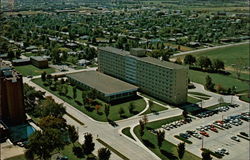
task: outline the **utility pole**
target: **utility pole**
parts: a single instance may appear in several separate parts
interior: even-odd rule
[[[202,134],[202,145],[201,149],[203,149],[204,145],[204,136]]]

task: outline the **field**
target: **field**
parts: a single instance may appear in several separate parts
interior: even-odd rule
[[[191,81],[205,85],[205,79],[208,74],[212,79],[213,83],[217,84],[216,85],[220,84],[223,87],[227,89],[227,88],[231,88],[233,86],[237,86],[236,91],[244,91],[248,89],[249,85],[247,82],[244,82],[235,78],[233,75],[227,75],[229,76],[213,73],[209,73],[197,71],[191,70],[189,70],[189,77]]]
[[[200,56],[206,56],[212,59],[219,59],[223,60],[226,66],[231,66],[232,64],[236,64],[238,60],[238,58],[242,58],[244,64],[249,64],[249,44],[242,44],[240,45],[234,46],[222,48],[206,51],[198,52],[194,54],[198,55],[197,54]]]
[[[16,71],[20,72],[23,76],[27,76],[30,75],[34,76],[41,75],[41,73],[45,72],[44,71],[48,74],[54,73],[55,71],[56,70],[52,68],[40,69],[32,65],[26,65],[22,66],[18,66],[14,67]]]
[[[68,86],[68,93],[66,96],[58,95],[60,94],[56,91],[53,91],[49,89],[49,87],[43,85],[43,83],[41,79],[35,79],[32,81],[48,91],[52,93],[63,100],[76,108],[82,112],[86,114],[92,118],[98,121],[107,121],[106,117],[104,113],[104,106],[106,103],[100,100],[96,100],[101,104],[101,107],[97,113],[97,111],[93,105],[91,111],[88,110],[81,104],[82,100],[81,96],[82,92],[78,89],[77,90],[77,97],[75,101],[73,98],[73,87],[69,85]],[[138,99],[123,103],[111,106],[110,109],[109,119],[114,121],[119,120],[130,117],[141,112],[146,106],[146,102],[141,98]],[[130,113],[128,109],[128,106],[131,104],[129,103],[132,103],[136,106],[133,112],[134,113]],[[123,108],[125,112],[123,115],[124,116],[120,116],[119,112],[120,108]]]
[[[206,56],[210,58],[211,59],[219,59],[224,61],[226,67],[230,67],[233,65],[231,64],[236,64],[239,60],[240,57],[242,59],[242,63],[246,65],[246,66],[249,65],[249,44],[239,44],[241,45],[232,46],[221,48],[213,49],[205,51],[198,51],[191,54],[198,57],[199,56]],[[182,56],[178,56],[182,59],[184,59],[184,58],[183,54]]]

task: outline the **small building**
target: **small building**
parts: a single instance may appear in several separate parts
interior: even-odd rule
[[[118,101],[124,99],[135,97],[138,89],[138,87],[120,80],[107,75],[97,71],[85,71],[77,73],[69,74],[68,73],[67,77],[70,83],[74,84],[80,88],[85,89],[93,89],[97,91],[97,97],[109,103],[112,102]]]
[[[48,60],[40,56],[31,56],[30,58],[31,64],[39,68],[48,68]]]
[[[7,59],[8,58],[8,54],[0,54],[0,58],[3,59]]]
[[[91,62],[85,59],[82,59],[78,60],[78,65],[83,66],[85,66],[91,64]]]
[[[14,66],[18,66],[27,65],[31,63],[30,60],[30,58],[26,58],[28,59],[18,59],[12,60],[12,65]]]

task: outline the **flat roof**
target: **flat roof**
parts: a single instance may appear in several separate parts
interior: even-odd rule
[[[67,76],[86,85],[103,93],[107,96],[108,95],[113,95],[116,93],[122,93],[130,91],[135,91],[139,88],[138,87],[120,80],[107,75],[97,71],[85,71],[81,72],[69,74]]]
[[[31,56],[31,59],[33,59],[37,61],[44,61],[48,59],[46,59],[41,56]]]
[[[118,54],[123,55],[127,55],[131,54],[127,51],[112,47],[100,47],[97,49],[109,52]]]
[[[28,58],[26,59],[16,59],[11,61],[15,63],[25,62],[29,62],[31,60]]]
[[[186,69],[187,67],[185,66],[173,63],[172,62],[164,61],[154,58],[150,57],[142,57],[137,59],[140,59],[138,60],[145,62],[160,66],[167,68],[174,69]]]
[[[127,56],[135,58],[140,61],[141,61],[152,64],[163,67],[173,69],[184,69],[188,67],[181,65],[170,62],[164,61],[151,57],[146,56],[144,57],[138,57],[130,54],[130,52],[123,50],[112,47],[99,47],[99,49],[105,51],[113,53],[118,54],[125,56]],[[134,51],[142,50],[139,48],[132,48],[136,50]]]

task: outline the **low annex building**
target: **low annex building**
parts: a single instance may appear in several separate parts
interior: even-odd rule
[[[67,77],[70,83],[74,84],[78,87],[84,89],[94,89],[96,90],[98,94],[98,98],[99,98],[107,102],[112,102],[117,101],[123,99],[131,98],[135,96],[138,89],[138,87],[120,80],[107,75],[100,72],[94,71],[86,71],[77,73],[69,74],[68,73]]]

